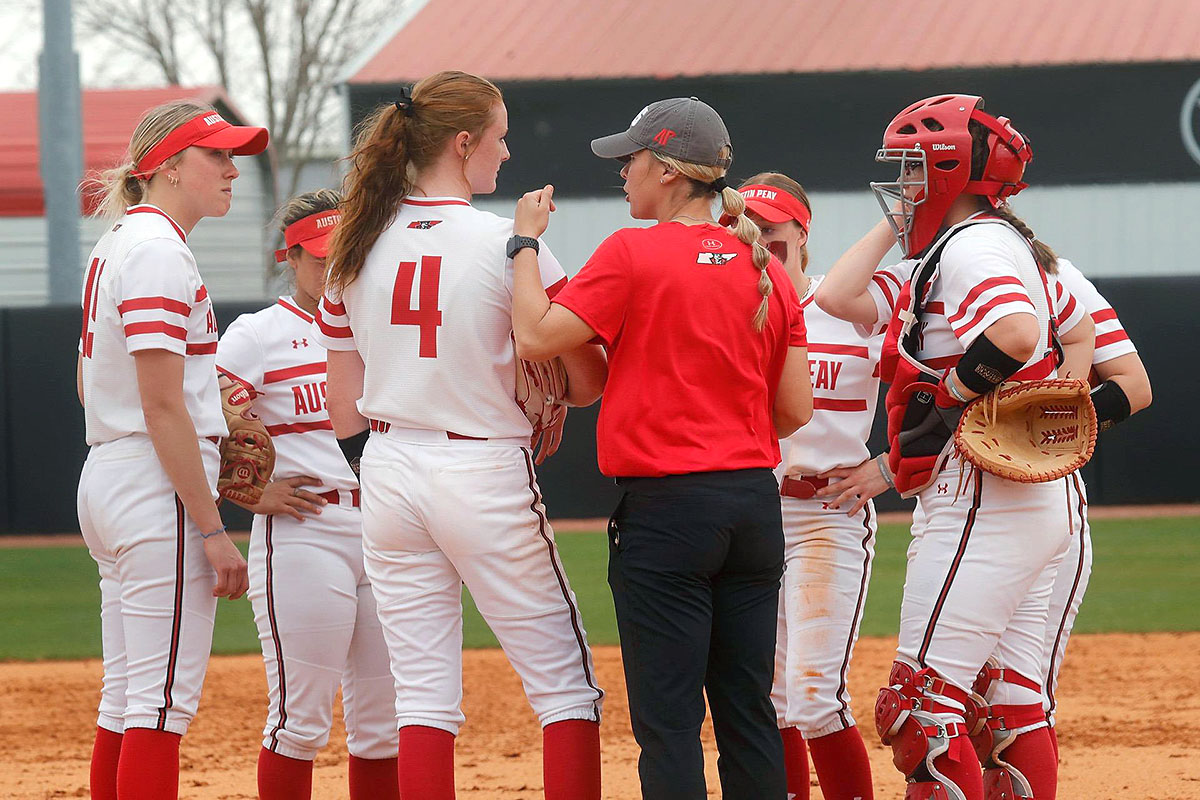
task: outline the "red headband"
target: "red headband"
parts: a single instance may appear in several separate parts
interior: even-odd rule
[[[797,221],[807,233],[811,220],[811,211],[803,202],[788,192],[773,186],[755,184],[743,187],[738,190],[745,198],[747,210],[752,211],[772,223],[780,223],[790,220]]]
[[[302,218],[287,226],[285,230],[285,248],[274,251],[278,263],[286,260],[288,250],[297,245],[303,246],[306,251],[319,258],[323,258],[327,255],[329,238],[342,217],[336,208],[316,213]]]
[[[266,129],[260,127],[234,126],[215,112],[204,112],[175,128],[146,154],[136,165],[133,176],[147,181],[166,160],[191,146],[198,146],[213,149],[231,149],[235,155],[255,155],[266,149],[269,137]]]

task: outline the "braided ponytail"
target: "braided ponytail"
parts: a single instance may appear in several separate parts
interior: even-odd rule
[[[1050,246],[1037,239],[1033,231],[1028,224],[1015,215],[1008,204],[1004,203],[993,211],[993,214],[1009,224],[1028,240],[1033,251],[1036,261],[1047,274],[1057,274],[1057,255]]]
[[[752,263],[760,272],[757,286],[761,299],[753,318],[752,323],[756,332],[762,332],[766,325],[769,309],[769,298],[773,291],[773,283],[767,271],[771,256],[769,251],[759,242],[761,232],[757,225],[745,215],[745,199],[735,188],[726,186],[719,192],[723,213],[735,220],[732,229],[737,238],[752,249]],[[696,198],[715,194],[713,183],[724,176],[726,171],[723,167],[702,165],[673,158],[650,150],[652,156],[689,179],[692,184],[691,197]],[[722,158],[731,155],[732,149],[727,146],[722,149]]]

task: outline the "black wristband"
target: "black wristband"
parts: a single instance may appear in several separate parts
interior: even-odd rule
[[[960,384],[978,395],[986,394],[1020,370],[1024,363],[1010,356],[995,345],[984,334],[980,334],[966,351],[954,370]]]
[[[369,429],[365,429],[357,434],[346,438],[339,438],[337,442],[349,466],[357,477],[360,472],[360,461],[370,434]]]
[[[1128,418],[1131,414],[1131,408],[1127,397],[1120,385],[1112,380],[1108,380],[1090,392],[1091,399],[1096,411],[1100,431],[1105,431]]]

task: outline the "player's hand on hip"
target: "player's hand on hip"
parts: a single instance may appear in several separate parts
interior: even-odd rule
[[[836,495],[835,499],[826,502],[829,508],[839,509],[845,504],[850,504],[847,514],[851,516],[858,514],[871,499],[889,488],[873,459],[868,459],[855,467],[842,467],[819,473],[816,477],[831,479],[829,485],[815,492],[819,498],[827,498]]]
[[[303,486],[321,486],[323,481],[311,476],[297,476],[268,483],[259,502],[249,509],[256,514],[269,515],[287,514],[302,522],[307,514],[319,515],[323,506],[327,505],[328,501],[316,493],[305,490]]]
[[[525,193],[518,202],[514,216],[514,235],[540,237],[548,227],[550,213],[556,209],[553,199],[554,186],[548,184],[544,188]]]
[[[223,532],[203,540],[205,555],[216,574],[216,582],[213,589],[213,597],[227,597],[232,600],[237,599],[244,595],[248,588],[247,564],[241,553],[232,542],[226,533]]]

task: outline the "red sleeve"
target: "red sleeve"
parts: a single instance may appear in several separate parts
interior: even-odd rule
[[[610,236],[600,245],[580,271],[553,297],[553,301],[574,313],[593,329],[605,344],[611,345],[622,329],[632,287],[632,276],[629,251],[619,232]]]

